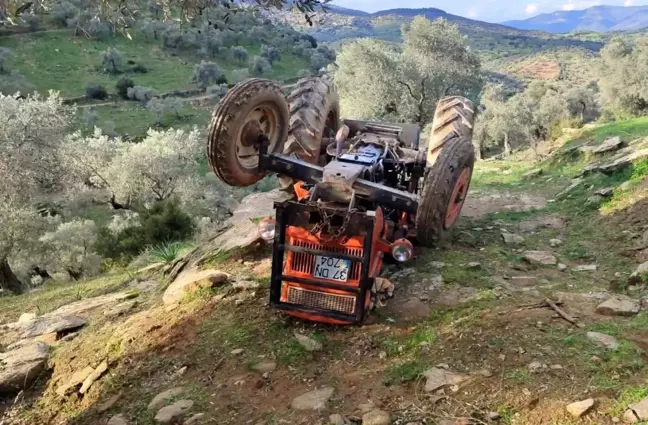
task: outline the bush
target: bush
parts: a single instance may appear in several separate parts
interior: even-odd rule
[[[260,76],[272,72],[272,67],[266,58],[259,56],[254,56],[251,61],[250,70],[252,74]]]
[[[65,0],[63,0],[58,2],[53,5],[50,14],[50,18],[53,24],[59,27],[64,28],[68,27],[68,22],[76,16],[79,10],[73,4]]]
[[[240,68],[242,69],[237,69],[232,71],[231,74],[231,79],[233,84],[237,84],[249,78],[250,77],[250,73],[248,69],[246,68]]]
[[[105,257],[114,259],[125,258],[131,258],[139,254],[148,248],[153,246],[186,240],[192,236],[194,229],[192,218],[182,210],[177,201],[171,200],[155,202],[150,208],[142,210],[139,215],[139,225],[126,228],[116,234],[105,228],[101,230],[97,247],[98,252]]]
[[[110,46],[106,51],[102,52],[101,65],[105,72],[116,74],[120,73],[122,69],[122,58],[120,52],[116,49]]]
[[[243,47],[241,46],[236,46],[231,48],[231,50],[233,58],[242,64],[248,61],[249,57],[248,51]]]
[[[216,63],[212,62],[201,61],[200,64],[195,65],[192,78],[192,82],[197,84],[200,88],[205,89],[209,86],[215,83],[220,84],[227,83],[227,80],[219,67]]]
[[[267,59],[270,64],[273,65],[275,61],[276,61],[281,58],[281,53],[279,49],[275,47],[271,46],[263,45],[262,44],[260,52],[260,56],[261,56]]]
[[[127,99],[135,100],[146,103],[152,99],[157,96],[157,92],[153,88],[140,86],[135,86],[127,89]]]
[[[21,18],[23,25],[30,29],[30,31],[34,32],[38,30],[40,25],[40,18],[37,16],[31,13],[25,13],[21,15]]]
[[[11,50],[5,47],[0,47],[0,74],[9,73],[9,71],[7,67],[7,60],[10,55],[11,57]]]
[[[102,39],[106,37],[110,34],[110,27],[99,19],[93,16],[85,25],[82,25],[87,35],[94,39]]]
[[[148,72],[148,68],[144,65],[140,63],[136,63],[131,69],[131,71],[135,73],[139,73],[143,74]]]
[[[90,99],[97,99],[102,100],[108,98],[108,93],[106,89],[101,85],[97,83],[89,83],[86,89],[86,96]]]
[[[134,87],[134,81],[130,78],[125,76],[120,78],[116,84],[117,93],[122,97],[126,99],[128,98],[128,89]]]
[[[310,77],[312,74],[312,72],[310,70],[306,69],[302,69],[297,73],[297,77],[302,78]]]

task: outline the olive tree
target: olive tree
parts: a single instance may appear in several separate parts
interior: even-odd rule
[[[110,47],[103,52],[102,51],[101,61],[101,65],[105,72],[116,74],[120,73],[122,70],[122,59],[121,54],[116,48]]]
[[[255,56],[251,59],[249,69],[250,67],[250,72],[254,75],[261,76],[270,73],[272,70],[272,66],[266,58],[259,56]]]
[[[276,61],[280,59],[281,55],[281,52],[277,47],[265,45],[262,45],[261,48],[260,52],[260,56],[266,58],[271,65],[273,65]]]
[[[602,101],[607,106],[617,109],[624,109],[634,113],[642,113],[648,110],[648,35],[642,35],[634,40],[624,37],[615,37],[607,44],[601,52],[602,63],[600,73],[600,84]]]
[[[50,253],[48,257],[47,268],[56,271],[66,272],[72,279],[77,280],[85,276],[92,276],[98,274],[101,268],[101,257],[94,251],[98,236],[98,229],[93,220],[76,219],[70,222],[60,224],[55,230],[45,233],[39,240]]]
[[[73,110],[63,105],[60,98],[53,93],[46,100],[34,95],[21,99],[0,95],[0,138],[0,221],[0,287],[14,293],[21,293],[25,289],[12,269],[11,264],[29,252],[45,224],[36,207],[37,201],[49,193],[59,190],[61,185],[61,156],[60,149],[73,118]]]
[[[193,74],[192,78],[192,82],[198,85],[201,89],[205,89],[209,86],[217,82],[221,82],[221,80],[225,77],[220,67],[216,63],[212,62],[201,61],[200,64],[195,65]]]
[[[414,122],[423,125],[431,121],[438,100],[445,96],[457,94],[476,98],[482,85],[479,57],[469,49],[467,39],[459,33],[457,26],[440,19],[432,22],[423,17],[416,17],[408,26],[403,27],[403,46],[399,48],[388,43],[370,39],[362,39],[344,46],[338,58],[338,69],[334,76],[340,92],[342,107],[352,116],[358,118],[376,118],[391,117],[408,122]]]
[[[197,172],[202,151],[202,143],[197,130],[189,131],[170,129],[166,131],[149,130],[143,141],[136,144],[110,138],[97,129],[93,135],[85,137],[79,131],[69,137],[64,146],[66,174],[78,185],[88,185],[108,192],[112,206],[116,209],[130,209],[134,204],[165,200],[174,195],[185,201],[195,197],[198,177]]]
[[[232,55],[240,64],[244,63],[248,61],[249,56],[248,52],[244,47],[240,46],[236,46],[231,48]]]

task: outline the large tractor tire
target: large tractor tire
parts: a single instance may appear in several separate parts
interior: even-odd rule
[[[290,106],[290,124],[288,137],[283,153],[287,155],[294,155],[307,162],[319,163],[323,139],[334,138],[339,127],[340,119],[340,113],[339,98],[335,87],[330,79],[314,77],[315,78],[305,78],[298,81],[288,98]]]
[[[288,139],[284,147],[283,153],[311,163],[321,163],[321,152],[323,139],[334,138],[339,127],[340,117],[339,97],[331,80],[317,77],[300,79],[296,84],[288,98],[290,106],[290,125]],[[280,176],[280,183],[283,190],[290,191],[295,181],[287,176]]]
[[[248,79],[233,87],[220,102],[211,120],[208,139],[207,154],[209,164],[214,173],[225,183],[232,186],[249,186],[261,180],[266,174],[258,171],[259,147],[259,139],[262,134],[266,135],[270,142],[267,152],[282,153],[288,135],[289,123],[289,109],[281,85],[265,79]]]
[[[460,214],[470,186],[475,160],[475,154],[472,142],[472,134],[474,111],[472,103],[467,99],[459,97],[449,97],[441,100],[436,110],[428,153],[427,165],[420,203],[416,220],[418,241],[425,246],[432,247],[438,244],[446,232],[452,228]]]

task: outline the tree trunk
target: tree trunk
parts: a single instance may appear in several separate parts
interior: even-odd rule
[[[11,268],[6,257],[0,260],[0,288],[4,289],[16,295],[19,295],[24,293],[26,289],[14,273]]]
[[[511,154],[512,150],[509,140],[508,134],[505,134],[504,137],[504,153],[507,158],[510,154]]]
[[[483,160],[484,158],[484,152],[483,143],[479,140],[477,139],[473,139],[473,144],[475,148],[475,154],[476,160]]]

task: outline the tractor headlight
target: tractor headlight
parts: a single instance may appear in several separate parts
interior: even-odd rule
[[[269,242],[273,241],[275,236],[275,228],[276,223],[274,219],[270,218],[266,218],[259,222],[258,227],[258,231],[260,236],[264,241]]]
[[[414,249],[410,241],[406,239],[401,239],[394,242],[391,246],[391,252],[394,259],[399,262],[407,262],[412,258]]]

